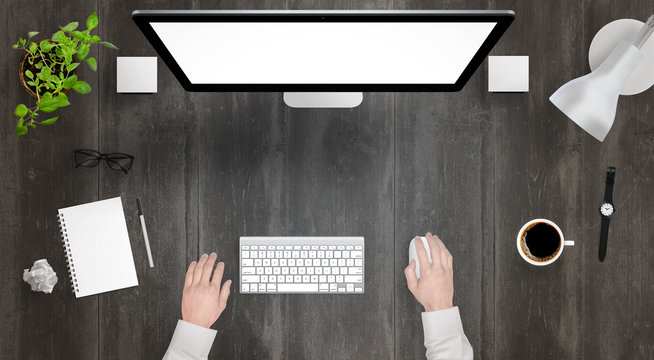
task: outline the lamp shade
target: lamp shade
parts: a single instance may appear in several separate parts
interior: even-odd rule
[[[620,89],[632,72],[643,59],[643,55],[637,47],[626,41],[621,41],[618,45],[596,70],[584,76],[570,81],[559,88],[549,99],[554,105],[579,126],[598,140],[603,141],[610,129],[614,121]]]

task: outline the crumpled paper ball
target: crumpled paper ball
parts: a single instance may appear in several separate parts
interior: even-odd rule
[[[46,259],[41,259],[35,261],[31,269],[24,269],[23,280],[29,284],[30,284],[32,291],[40,291],[46,293],[51,293],[58,279],[53,269],[48,263]]]

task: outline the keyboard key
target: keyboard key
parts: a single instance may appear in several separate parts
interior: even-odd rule
[[[338,266],[338,260],[336,259],[330,259],[329,262],[329,266],[333,267]]]
[[[330,287],[329,288],[330,292],[336,292],[337,290],[337,284],[333,283],[329,284]]]
[[[267,267],[263,269],[265,269],[265,272],[263,272],[267,275],[269,275],[273,273],[273,272],[271,267]]]
[[[256,273],[256,271],[254,267],[242,267],[241,270],[241,274],[248,275],[252,275]]]
[[[261,275],[261,282],[263,283],[267,283],[269,279],[268,275]]]
[[[339,283],[343,283],[344,281],[344,279],[342,275],[337,275],[336,278],[336,282]]]
[[[318,292],[319,286],[318,288],[318,284],[278,284],[277,289],[278,292]]]
[[[265,292],[266,290],[266,284],[259,284],[259,292]],[[350,285],[349,283],[348,285]]]
[[[249,284],[242,284],[241,292],[243,293],[248,292],[249,292]]]
[[[286,250],[292,250],[293,247],[289,245],[288,245],[283,248]]]
[[[298,268],[296,267],[291,267],[289,271],[290,274],[294,275],[298,274]]]
[[[254,262],[255,266],[262,266],[262,259],[255,259]]]
[[[331,268],[329,267],[323,267],[323,274],[328,275],[332,274],[331,273]]]
[[[242,251],[241,258],[246,259],[250,257],[250,252],[248,251]]]
[[[248,250],[251,248],[247,245],[243,245],[241,248],[243,249],[241,250]]]
[[[306,270],[306,274],[313,275],[314,273],[314,269],[316,268],[311,267],[307,267]]]
[[[258,245],[252,245],[251,247],[250,245],[250,250],[258,250]]]
[[[293,276],[291,275],[286,275],[285,278],[285,282],[288,283],[293,283],[294,281]]]
[[[310,250],[310,246],[307,245],[303,245],[305,246],[302,246],[302,250]],[[303,256],[301,257],[305,257],[307,256]]]
[[[281,272],[281,268],[279,267],[274,267],[273,270],[273,274],[279,275]]]
[[[339,268],[337,267],[332,267],[331,269],[331,273],[335,275],[339,275]]]
[[[331,250],[336,250],[336,246],[328,246],[328,249]]]
[[[329,266],[329,260],[327,259],[321,259],[321,266]]]
[[[322,283],[326,283],[327,281],[327,276],[323,275],[320,275],[319,278],[319,282]],[[313,280],[313,275],[312,277],[312,282],[316,282],[314,281]]]
[[[354,284],[349,283],[349,284],[346,285],[346,290],[349,292],[353,292],[354,290]]]
[[[287,275],[288,273],[289,275],[289,268],[287,267],[282,267],[281,270],[281,274]]]
[[[296,266],[296,260],[294,259],[290,259],[286,262],[288,262],[288,266],[292,267]]]
[[[319,248],[319,246],[314,246],[316,245],[312,246],[311,245],[311,250],[318,250]]]
[[[344,282],[349,283],[359,283],[363,282],[363,279],[361,275],[348,275],[344,276]]]
[[[300,257],[300,252],[298,251],[292,251],[292,255],[291,255],[293,259],[296,259]]]
[[[250,291],[253,292],[257,292],[258,288],[258,285],[256,284],[250,284]]]
[[[347,247],[346,245],[346,250],[352,250],[355,248],[353,246],[349,245]]]
[[[350,267],[348,270],[348,274],[351,275],[361,275],[362,273],[362,268],[360,267]]]
[[[338,292],[345,292],[346,290],[347,289],[343,287],[339,287],[338,290]]]
[[[341,245],[339,245],[338,247],[337,245],[337,250],[345,250],[345,246]]]
[[[351,253],[351,257],[354,258],[362,258],[363,254],[363,252],[361,251],[352,251]]]
[[[280,259],[279,264],[279,265],[283,267],[288,266],[287,261],[287,259]]]
[[[353,248],[356,250],[363,250],[363,247],[361,245],[357,245]]]
[[[310,282],[308,281],[308,277],[307,275],[301,276],[303,275],[295,275],[294,277],[294,281],[293,282],[297,283],[306,282]],[[307,281],[303,281],[303,277],[307,277],[306,278]]]
[[[251,258],[255,258],[259,257],[256,255],[258,254],[257,251],[250,251],[250,254],[249,254]]]
[[[306,273],[306,268],[304,267],[299,267],[298,270],[298,274],[303,275],[307,274]]]
[[[304,259],[300,258],[301,259],[297,259],[296,262],[296,266],[300,267],[304,266]]]
[[[263,275],[264,273],[264,268],[262,267],[257,267],[256,270],[256,274],[259,275]]]
[[[267,250],[267,246],[265,245],[259,245],[258,248],[260,250]]]
[[[325,257],[328,259],[332,259],[334,256],[334,251],[328,251],[325,253]]]
[[[327,292],[329,289],[329,285],[325,283],[321,283],[320,285],[319,283],[319,291],[322,292]]]
[[[343,256],[341,257],[346,258],[350,258],[350,251],[343,251]]]
[[[321,259],[325,258],[325,251],[318,251],[317,254],[317,258]]]
[[[254,266],[254,260],[252,259],[244,259],[246,258],[242,259],[242,263],[241,266],[244,267],[249,267]]]
[[[275,267],[279,266],[279,259],[271,259],[271,266]]]
[[[301,246],[297,245],[295,246],[293,246],[293,250],[301,250]]]
[[[322,268],[320,267],[316,267],[314,271],[315,271],[315,274],[320,275],[322,275]]]
[[[363,263],[362,259],[355,259],[355,266],[359,266],[359,267],[363,265]]]
[[[263,266],[270,266],[271,262],[270,259],[263,259]]]
[[[242,275],[241,278],[241,282],[244,283],[256,283],[260,282],[260,276],[258,275]]]
[[[313,275],[311,276],[310,277],[310,281],[305,281],[305,279],[303,276],[303,282],[307,282],[316,283],[318,282],[318,275]],[[308,277],[307,275],[306,277]]]
[[[268,285],[267,283],[267,290],[268,292],[272,292],[276,291],[277,285],[273,283],[274,284],[269,283]]]
[[[355,292],[361,293],[363,292],[363,288],[359,287],[355,287]]]
[[[275,257],[275,252],[273,251],[267,251],[267,258],[271,259]]]
[[[342,256],[342,251],[334,251],[334,257],[337,258],[341,258]]]
[[[346,262],[346,266],[350,267],[354,266],[354,259],[347,259]]]
[[[327,276],[327,282],[332,283],[336,282],[335,281],[335,277],[334,275],[331,275]]]

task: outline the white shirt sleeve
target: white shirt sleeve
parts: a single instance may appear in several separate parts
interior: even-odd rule
[[[206,360],[210,351],[217,332],[217,330],[209,329],[186,322],[182,320],[179,320],[168,349],[162,360]]]
[[[443,359],[452,360],[473,360],[473,350],[463,330],[458,307],[452,308],[438,311],[428,312],[423,312],[422,316],[424,335],[424,344],[426,348],[426,359],[431,360]]]

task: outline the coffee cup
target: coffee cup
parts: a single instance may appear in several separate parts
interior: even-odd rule
[[[526,223],[520,230],[517,237],[517,247],[518,251],[524,260],[532,265],[541,266],[549,265],[558,259],[561,255],[565,246],[570,246],[574,245],[574,241],[570,240],[565,240],[561,229],[553,222],[547,219],[535,219]]]

